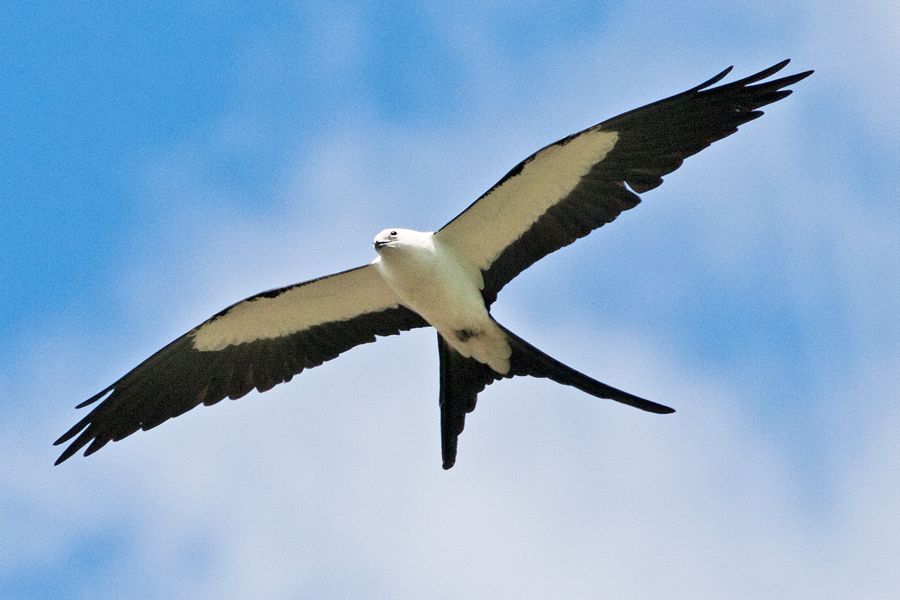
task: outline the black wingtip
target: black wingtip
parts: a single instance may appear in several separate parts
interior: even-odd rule
[[[99,400],[114,388],[116,384],[112,384],[86,400],[75,406],[76,409],[80,409],[90,405]]]
[[[73,426],[58,438],[53,444],[55,446],[61,445],[71,439],[78,434],[90,424],[90,414],[82,419]]]
[[[84,430],[89,427],[91,420],[90,414],[83,418],[53,442],[53,446],[58,446],[67,442],[75,438],[65,450],[61,454],[54,464],[55,466],[60,464],[75,454],[91,440],[90,435]]]
[[[777,73],[786,67],[792,60],[788,58],[758,72],[738,80],[729,83],[722,87],[733,88],[739,88],[748,87],[752,84],[759,82]],[[768,82],[759,85],[770,85],[777,82],[779,88],[791,85],[804,79],[814,73],[814,70],[808,70],[800,73],[784,77],[772,82]],[[719,82],[733,70],[731,66],[709,79],[688,91],[695,93],[704,90]]]
[[[63,451],[54,463],[54,466],[57,466],[64,462],[70,458],[79,451],[82,446],[74,443],[67,448]],[[57,441],[54,445],[57,445],[61,442]]]
[[[750,87],[751,84],[764,80],[780,71],[791,62],[791,59],[785,59],[772,66],[759,72],[744,78],[728,84],[729,86],[738,87]],[[760,86],[771,86],[776,83],[778,88],[782,88],[800,81],[811,75],[815,70],[808,70],[793,75],[789,75],[772,81],[761,83]]]
[[[726,68],[711,78],[698,85],[694,87],[691,91],[694,92],[700,91],[709,87],[717,83],[726,77],[733,69],[733,65]]]
[[[605,384],[600,384],[605,387],[604,392],[610,396],[602,396],[649,413],[658,414],[671,414],[676,412],[674,408],[641,398]]]
[[[779,80],[780,86],[781,87],[792,85],[807,78],[816,71],[812,69],[811,69],[792,75],[783,78]]]
[[[728,84],[729,85],[735,87],[744,87],[767,78],[781,70],[788,64],[790,63],[790,59],[785,59],[769,67],[758,72]]]

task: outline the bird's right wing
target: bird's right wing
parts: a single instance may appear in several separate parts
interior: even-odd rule
[[[264,392],[305,369],[317,366],[360,344],[375,341],[375,336],[386,336],[428,324],[420,317],[402,305],[372,264],[259,294],[230,306],[161,349],[114,383],[78,406],[82,408],[104,398],[99,404],[54,443],[58,445],[74,439],[57,460],[57,465],[87,445],[86,455],[92,454],[111,441],[118,441],[140,429],[147,430],[200,404],[211,405],[227,397],[235,400],[255,388]]]

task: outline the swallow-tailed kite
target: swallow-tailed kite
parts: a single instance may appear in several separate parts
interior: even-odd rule
[[[605,121],[553,143],[526,158],[458,216],[434,233],[388,228],[373,238],[377,257],[368,265],[255,295],[226,308],[152,355],[117,381],[79,405],[78,409],[104,399],[54,443],[71,442],[58,459],[57,465],[87,445],[86,456],[141,429],[148,430],[201,404],[212,405],[226,397],[237,399],[253,389],[265,391],[360,344],[409,329],[430,326],[437,331],[440,371],[440,404],[443,468],[453,467],[466,414],[474,409],[478,393],[495,380],[522,375],[541,377],[650,412],[669,413],[674,410],[609,386],[574,370],[530,345],[495,321],[489,310],[503,286],[538,259],[586,235],[639,203],[638,195],[656,187],[687,158],[763,114],[759,109],[792,93],[785,88],[809,76],[812,71],[765,81],[788,64],[786,60],[745,79],[713,87],[730,72],[730,68],[694,88]]]

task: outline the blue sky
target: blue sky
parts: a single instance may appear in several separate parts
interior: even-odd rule
[[[900,403],[900,282],[897,88],[890,69],[900,62],[900,9],[890,2],[626,3],[611,5],[498,1],[457,8],[446,3],[271,3],[261,7],[202,2],[130,7],[35,8],[29,3],[6,3],[0,20],[1,144],[0,381],[7,393],[0,412],[0,597],[16,597],[487,598],[891,597],[900,586],[894,558],[900,553]],[[434,335],[416,331],[356,350],[267,393],[199,410],[55,469],[52,441],[80,415],[71,408],[195,323],[244,296],[370,261],[372,234],[387,226],[438,228],[531,151],[587,125],[692,86],[731,64],[743,76],[787,57],[817,73],[741,132],[694,157],[620,220],[539,263],[505,289],[493,312],[500,321],[561,360],[616,386],[679,408],[670,418],[618,408],[544,381],[521,379],[489,387],[467,424],[455,469],[441,471]]]

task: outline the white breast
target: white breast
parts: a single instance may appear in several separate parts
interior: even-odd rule
[[[382,248],[375,263],[388,284],[406,306],[417,313],[436,329],[455,350],[464,356],[472,357],[502,373],[508,372],[510,350],[503,333],[490,317],[481,294],[483,284],[480,269],[459,260],[452,252],[438,244],[431,232],[409,232],[398,243]]]

